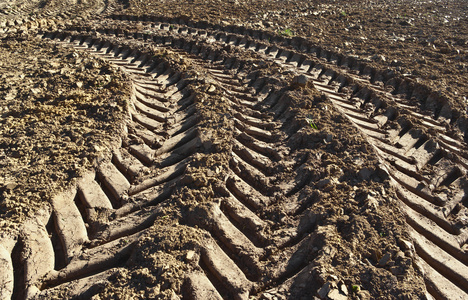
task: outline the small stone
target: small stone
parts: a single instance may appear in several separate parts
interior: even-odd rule
[[[171,298],[169,299],[174,300],[180,300],[180,297],[176,294],[174,290],[171,290]]]
[[[405,253],[402,251],[398,251],[395,256],[394,259],[395,260],[400,259],[404,259],[405,257]]]
[[[304,88],[306,85],[308,80],[307,76],[303,75],[299,75],[295,77],[294,77],[292,81],[292,86],[298,88]]]
[[[328,299],[333,300],[344,300],[348,299],[348,297],[344,295],[341,294],[338,289],[334,289],[330,291],[327,296],[328,296]]]
[[[327,282],[319,289],[318,294],[321,299],[325,299],[325,298],[328,294],[330,292],[331,286],[331,282]]]
[[[207,92],[210,93],[214,93],[216,91],[216,87],[214,85],[210,85],[210,87],[209,87]]]
[[[262,295],[261,299],[266,299],[268,300],[273,299],[274,295],[271,294],[267,292],[264,292]]]
[[[374,55],[373,55],[371,59],[375,61],[380,61],[385,62],[386,60],[385,56],[383,55],[376,54]]]
[[[410,21],[402,20],[404,21],[400,21],[399,24],[403,26],[411,26],[413,25]]]
[[[331,183],[331,179],[330,178],[326,178],[321,180],[316,184],[317,188],[323,188]]]
[[[374,173],[373,170],[372,170],[368,168],[362,168],[358,173],[359,176],[364,180],[369,180],[373,173]]]
[[[339,287],[340,291],[345,295],[348,295],[349,293],[348,289],[344,283],[345,282],[340,282]]]
[[[379,266],[383,266],[387,265],[391,258],[391,254],[388,252],[379,260],[378,264]]]
[[[16,188],[17,184],[13,182],[10,182],[6,184],[5,187],[5,188],[9,190],[14,190],[12,189]]]
[[[10,91],[4,98],[4,100],[8,101],[11,100],[15,99],[16,95],[16,91]]]
[[[412,251],[414,248],[413,244],[409,241],[403,239],[399,239],[400,243],[404,249],[404,250],[408,250]]]
[[[372,259],[377,262],[378,261],[381,259],[382,255],[381,251],[378,249],[372,249],[371,252]]]
[[[361,300],[366,300],[371,299],[370,293],[369,292],[365,290],[362,290],[358,292],[357,295]]]
[[[371,196],[368,196],[367,200],[366,207],[372,209],[377,210],[377,208],[379,205],[379,203],[377,199]]]
[[[394,266],[390,268],[391,273],[396,276],[399,275],[401,275],[402,274],[401,269],[401,268],[397,266]]]
[[[195,255],[195,251],[191,250],[189,250],[186,255],[186,260],[188,261],[192,261],[194,259]]]
[[[31,92],[36,95],[42,92],[42,89],[40,88],[31,88]]]
[[[75,83],[76,87],[81,88],[82,88],[83,84],[83,83],[79,81]]]

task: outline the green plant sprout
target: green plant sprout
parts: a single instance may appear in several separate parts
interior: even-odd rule
[[[311,127],[316,130],[318,130],[318,129],[317,125],[316,125],[311,117],[312,116],[308,116],[306,119],[306,120]]]
[[[359,285],[352,285],[352,288],[353,292],[359,292],[361,290]]]
[[[291,29],[287,28],[285,29],[284,30],[279,32],[281,35],[291,37],[289,36],[293,36],[293,33]]]

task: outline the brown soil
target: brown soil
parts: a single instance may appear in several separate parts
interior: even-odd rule
[[[463,1],[428,2],[387,0],[382,2],[336,1],[136,1],[82,2],[69,16],[52,17],[39,29],[17,24],[4,34],[0,45],[0,221],[4,232],[0,237],[0,269],[9,264],[6,258],[10,254],[15,283],[10,287],[0,275],[0,291],[13,298],[64,299],[199,299],[203,298],[246,299],[406,299],[445,298],[454,285],[460,299],[466,294],[466,233],[468,218],[466,195],[466,121],[468,86],[468,9]],[[393,80],[438,97],[441,107],[448,103],[452,113],[443,125],[457,152],[421,166],[416,156],[414,169],[405,172],[423,184],[430,178],[432,202],[442,201],[451,208],[443,222],[420,208],[415,210],[429,218],[436,237],[430,241],[443,249],[440,256],[453,255],[446,268],[437,266],[418,243],[419,232],[401,192],[403,185],[394,174],[406,168],[398,159],[411,163],[411,158],[389,158],[380,152],[380,144],[333,99],[346,94],[346,89],[330,92],[284,63],[275,63],[259,51],[249,51],[225,44],[211,40],[174,31],[179,22],[205,31],[224,29],[232,25],[272,34],[271,45],[282,46],[275,39],[300,37],[320,47],[320,52],[358,60],[373,70],[371,77],[380,72]],[[415,91],[403,106],[391,99],[381,107],[397,110],[396,117],[378,129],[406,136],[405,126],[419,131],[414,139],[438,141],[439,131],[418,122],[435,114],[445,117],[443,108],[430,109]],[[37,267],[37,277],[28,275],[28,268],[36,268],[34,252],[41,253],[40,233],[36,241],[27,230],[35,223],[51,240],[56,258],[51,267]],[[109,46],[118,59],[98,53],[99,49],[82,51],[65,40],[72,36],[85,46],[88,35]],[[150,15],[165,18],[172,32],[157,29],[142,21]],[[459,237],[456,249],[439,241],[439,226]],[[85,192],[93,186],[110,204],[93,206]],[[360,110],[366,118],[377,118],[376,102],[371,100]],[[322,64],[343,77],[353,73],[332,65],[329,54]],[[78,213],[70,213],[62,226],[60,216],[71,205]],[[145,60],[157,62],[162,71],[151,71]],[[440,286],[431,276],[432,267],[441,274]],[[445,170],[438,171],[437,161],[450,159]],[[260,98],[267,87],[269,95],[254,105],[245,104]],[[51,33],[52,40],[34,37],[39,33]],[[149,103],[152,93],[160,95],[158,104]],[[83,226],[83,241],[72,229]],[[56,1],[45,4],[43,10],[57,8]],[[114,14],[113,18],[94,15],[95,11]],[[154,41],[140,39],[142,34],[154,34]],[[437,174],[444,184],[431,188]],[[42,18],[40,5],[34,7],[38,19]],[[81,183],[90,171],[92,183]],[[359,89],[347,78],[348,89]],[[70,190],[73,195],[59,204]],[[163,117],[162,125],[151,125]],[[75,272],[74,265],[84,264]]]
[[[306,37],[318,45],[330,50],[357,57],[377,67],[393,70],[400,74],[428,85],[452,99],[466,112],[468,102],[468,86],[466,76],[468,65],[468,34],[466,21],[468,10],[465,1],[449,1],[423,2],[410,0],[402,1],[391,0],[379,3],[356,1],[299,1],[295,0],[277,1],[188,1],[176,6],[174,1],[144,2],[129,0],[130,5],[127,11],[133,14],[154,14],[175,17],[185,16],[190,20],[199,20],[217,24],[246,26],[288,36],[297,36]]]
[[[31,40],[24,36],[14,35],[2,39],[1,64],[1,87],[0,169],[1,213],[3,226],[15,227],[42,206],[59,190],[68,186],[70,181],[81,176],[83,171],[92,167],[95,159],[107,152],[114,140],[113,136],[120,134],[130,92],[126,84],[125,76],[114,67],[85,53],[75,51],[71,52],[52,44]]]

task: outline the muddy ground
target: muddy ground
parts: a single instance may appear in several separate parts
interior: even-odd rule
[[[295,84],[294,75],[269,63],[252,70],[251,76],[266,76],[277,90],[284,90],[290,106],[286,114],[287,124],[279,130],[287,137],[285,159],[297,163],[289,169],[279,166],[271,182],[285,184],[301,181],[291,170],[298,167],[311,180],[300,192],[295,203],[277,201],[259,213],[271,223],[264,234],[270,240],[280,239],[277,229],[286,232],[297,227],[298,216],[307,215],[314,220],[314,238],[307,247],[309,253],[303,264],[307,274],[284,282],[269,282],[269,271],[259,274],[260,282],[250,293],[252,298],[325,299],[422,299],[428,297],[422,276],[414,260],[414,250],[395,190],[368,140],[310,84]],[[111,150],[121,143],[123,129],[128,120],[131,86],[129,76],[107,62],[89,54],[33,38],[34,34],[22,31],[3,35],[0,46],[0,222],[3,230],[14,235],[24,220],[32,217],[41,207],[50,206],[51,198],[96,165],[96,158],[110,160]],[[466,114],[468,107],[468,9],[464,1],[339,1],[130,1],[119,2],[125,14],[177,17],[223,25],[237,25],[269,31],[281,36],[301,36],[327,49],[353,56],[379,69],[388,69],[429,87],[444,96],[460,114]],[[204,69],[177,55],[153,50],[152,54],[174,62],[201,96],[197,103],[201,121],[197,126],[200,131],[213,131],[209,146],[192,158],[170,198],[163,203],[152,226],[138,240],[129,260],[115,270],[112,276],[93,290],[93,299],[174,299],[187,297],[193,287],[188,286],[185,274],[203,272],[198,262],[205,245],[210,243],[211,207],[225,198],[220,188],[228,174],[233,137],[231,120],[224,116],[229,107],[222,99],[220,89],[207,93],[212,84]],[[265,270],[274,269],[283,258],[282,248],[270,246],[272,252],[261,264]],[[54,291],[53,298],[71,298],[67,289]],[[255,64],[259,57],[243,57]],[[220,295],[229,298],[229,293]]]

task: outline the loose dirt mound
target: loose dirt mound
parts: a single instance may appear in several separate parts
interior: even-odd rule
[[[32,90],[20,99],[42,102],[57,115],[48,130],[96,130],[86,145],[81,137],[59,142],[66,147],[79,147],[84,161],[71,168],[72,152],[62,151],[62,164],[48,169],[37,186],[45,186],[49,175],[66,188],[60,192],[44,194],[42,201],[29,197],[29,210],[18,210],[26,202],[2,200],[9,212],[3,216],[4,222],[18,221],[21,235],[11,230],[1,240],[2,293],[8,298],[70,298],[97,299],[148,298],[229,299],[320,298],[324,299],[417,298],[465,298],[468,275],[466,248],[467,233],[466,176],[468,154],[464,136],[468,125],[463,101],[451,90],[432,86],[432,77],[413,78],[393,69],[382,69],[383,59],[378,63],[325,48],[312,38],[290,36],[301,31],[294,24],[282,4],[246,8],[236,1],[223,21],[216,12],[229,8],[223,2],[188,3],[182,8],[169,1],[156,5],[129,2],[127,12],[116,11],[117,3],[91,6],[83,15],[97,11],[115,12],[107,17],[87,19],[86,23],[55,20],[41,24],[39,30],[8,28],[38,35],[24,44],[30,47],[66,59],[57,65],[79,68],[72,83],[53,71],[50,80],[37,80],[33,89],[59,82],[49,94],[27,98]],[[324,25],[337,16],[328,12],[342,7],[325,5],[310,7],[295,0],[295,17],[321,16]],[[359,12],[350,4],[338,17],[342,25]],[[88,127],[77,127],[69,115],[84,115]],[[4,185],[5,195],[13,198],[19,195],[9,183]],[[59,102],[61,85],[67,93],[71,101]],[[20,36],[10,36],[3,44],[9,49]],[[9,160],[13,151],[32,152],[7,145]],[[256,12],[246,27],[234,19],[247,21],[250,12]],[[269,23],[259,21],[276,13],[278,17]],[[126,96],[129,118],[122,118]],[[77,99],[74,89],[91,96]],[[24,107],[11,99],[19,115]],[[98,93],[96,82],[107,80]],[[119,67],[124,77],[109,66]],[[21,81],[21,90],[30,88]],[[31,173],[22,172],[20,179]]]

